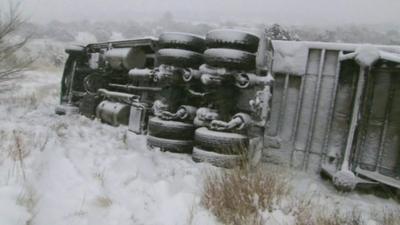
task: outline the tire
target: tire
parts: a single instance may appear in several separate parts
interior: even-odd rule
[[[192,124],[175,121],[171,121],[163,120],[159,118],[155,117],[154,117],[149,120],[148,131],[151,136],[162,138],[180,140],[193,140],[195,127]]]
[[[204,57],[206,64],[215,67],[221,67],[229,69],[240,70],[254,70],[256,65],[256,57],[254,54],[238,50],[230,49],[219,49],[213,48],[215,49],[209,49],[204,52]]]
[[[157,52],[156,56],[156,60],[158,65],[164,64],[173,66],[186,68],[187,67],[194,68],[198,68],[202,63],[203,65],[203,57],[201,54],[191,51],[179,49],[161,49]]]
[[[249,138],[241,134],[224,132],[214,131],[210,130],[204,127],[201,128],[198,128],[195,132],[195,146],[199,148],[204,150],[226,155],[235,155],[246,154],[249,146]]]
[[[96,94],[98,90],[98,89],[105,88],[106,88],[108,83],[105,78],[101,76],[102,75],[97,73],[93,73],[88,75],[83,79],[83,84],[85,91],[92,94]]]
[[[206,36],[206,44],[208,48],[226,48],[240,50],[249,52],[254,53],[257,51],[260,39],[255,35],[247,32],[235,30],[223,29],[214,30],[209,32]]]
[[[149,135],[147,137],[147,145],[151,147],[159,147],[162,151],[166,151],[178,153],[192,153],[193,143],[192,141],[184,140],[177,140],[161,138],[156,137]]]
[[[79,106],[79,111],[80,113],[88,118],[93,119],[96,117],[96,109],[97,107],[103,99],[99,96],[96,94],[92,94],[88,93],[84,95],[80,101]]]
[[[236,155],[228,155],[216,153],[208,151],[195,147],[194,146],[192,156],[192,160],[195,162],[206,162],[212,164],[213,166],[227,168],[232,168],[237,165],[239,165],[241,159],[240,156]]]
[[[162,49],[166,48],[181,49],[188,50],[200,53],[203,53],[206,47],[205,46],[205,39],[202,37],[192,34],[187,33],[171,32],[165,32],[160,35],[159,40],[159,48]]]

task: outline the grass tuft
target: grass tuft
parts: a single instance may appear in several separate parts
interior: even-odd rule
[[[345,212],[338,207],[334,207],[333,210],[325,207],[323,205],[317,204],[312,203],[311,199],[306,200],[302,200],[295,202],[292,213],[294,216],[295,221],[295,225],[363,225],[365,224],[362,218],[360,209],[353,208]]]
[[[278,205],[283,198],[290,192],[290,188],[286,179],[274,171],[268,171],[259,169],[251,170],[244,167],[237,167],[231,170],[224,170],[217,172],[211,172],[206,175],[204,185],[204,190],[201,201],[202,205],[213,213],[219,220],[225,224],[240,225],[246,224],[253,225],[262,224],[262,219],[261,212],[267,210],[272,211],[274,206]]]
[[[110,207],[112,204],[113,203],[111,199],[107,196],[100,196],[96,198],[96,203],[99,207],[106,208]]]
[[[400,209],[396,209],[398,210],[383,210],[381,218],[377,218],[378,221],[381,221],[381,224],[384,225],[400,225]]]

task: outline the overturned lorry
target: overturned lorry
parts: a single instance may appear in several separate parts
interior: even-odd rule
[[[148,147],[174,152],[191,154],[195,162],[208,162],[216,166],[232,167],[245,158],[252,163],[264,162],[286,164],[299,169],[321,172],[331,177],[336,187],[345,190],[351,190],[362,184],[383,184],[400,190],[400,47],[310,42],[272,41],[262,32],[258,35],[236,30],[219,29],[211,31],[204,37],[191,34],[168,32],[161,34],[159,38],[148,38],[92,44],[65,50],[69,55],[65,67],[61,85],[61,105],[55,110],[59,114],[77,112],[90,118],[95,118],[114,126],[124,125],[131,132],[146,135]]]

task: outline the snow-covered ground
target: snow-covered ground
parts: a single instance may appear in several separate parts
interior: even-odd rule
[[[27,72],[22,79],[8,82],[11,86],[0,93],[0,225],[42,225],[46,224],[57,225],[83,224],[110,225],[140,224],[153,225],[193,225],[218,224],[216,218],[200,205],[203,175],[206,171],[217,169],[205,164],[193,163],[189,155],[174,154],[147,150],[145,146],[145,137],[129,133],[125,127],[115,128],[78,115],[58,116],[54,114],[54,108],[58,104],[60,72]],[[394,201],[381,199],[372,195],[346,194],[337,194],[330,185],[321,182],[319,178],[296,172],[288,172],[296,179],[292,182],[294,194],[310,197],[327,209],[338,207],[346,209],[359,208],[365,212],[399,206]],[[291,224],[291,216],[284,210],[277,210],[272,213],[266,213],[266,224]]]

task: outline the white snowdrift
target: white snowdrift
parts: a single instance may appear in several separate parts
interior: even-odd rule
[[[22,165],[18,160],[14,161],[3,154],[0,165],[0,213],[6,209],[9,216],[3,219],[8,222],[0,224],[22,224],[29,219],[32,224],[174,224],[188,224],[188,219],[193,220],[193,224],[215,224],[213,217],[199,206],[199,199],[201,188],[201,173],[207,165],[193,163],[189,155],[182,155],[148,151],[145,147],[145,137],[127,133],[126,127],[115,128],[80,116],[63,117],[54,115],[53,111],[58,99],[58,77],[52,74],[30,73],[16,94],[9,93],[0,95],[0,99],[10,105],[0,104],[1,133],[6,134],[5,144],[1,146],[1,152],[7,151],[15,142],[13,131],[22,139],[22,150],[26,152]],[[16,194],[27,192],[33,189],[35,203],[30,210],[18,204]],[[47,92],[50,96],[42,97],[36,106],[30,106],[31,94],[39,92]],[[13,102],[5,101],[11,97]]]

